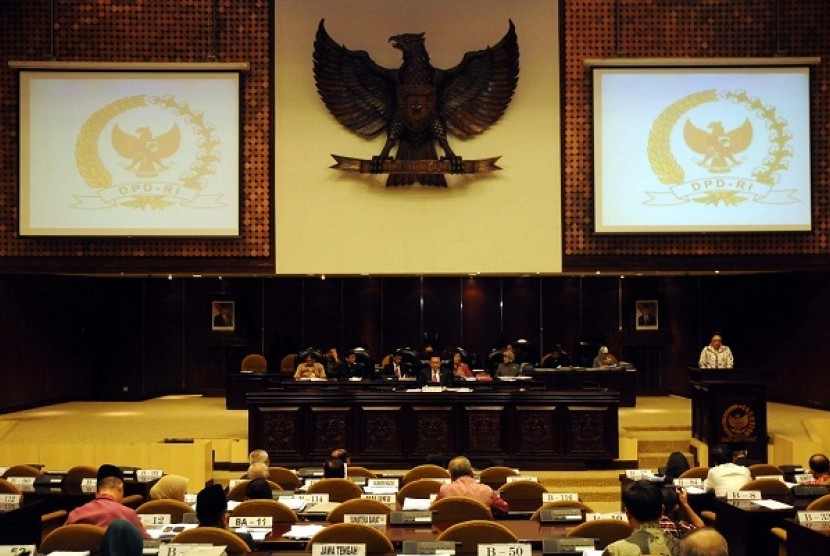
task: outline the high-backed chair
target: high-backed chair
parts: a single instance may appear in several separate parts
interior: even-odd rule
[[[135,511],[139,514],[165,514],[170,515],[171,523],[182,523],[184,514],[196,511],[190,505],[182,501],[171,499],[158,499],[148,501],[140,505]]]
[[[325,493],[329,494],[329,501],[334,502],[342,502],[356,498],[360,498],[362,491],[360,487],[353,482],[347,479],[337,478],[326,478],[312,484],[307,491],[308,494]]]
[[[741,487],[740,490],[744,491],[751,490],[756,490],[760,491],[762,496],[783,496],[789,494],[789,487],[781,481],[776,479],[754,479]]]
[[[269,467],[269,479],[278,484],[285,490],[295,490],[301,486],[302,480],[295,472],[287,468],[278,466],[276,467]]]
[[[601,520],[589,521],[578,525],[566,533],[565,537],[576,537],[593,538],[597,539],[596,548],[603,551],[610,544],[618,540],[624,539],[631,535],[633,531],[632,527],[625,521],[610,519],[599,519]]]
[[[246,490],[247,484],[251,481],[247,480],[243,480],[233,486],[229,491],[226,498],[230,501],[234,501],[241,502],[245,500],[246,496]],[[277,490],[284,490],[281,485],[274,482],[268,479],[268,483],[272,491]]]
[[[296,369],[297,353],[289,353],[284,356],[281,360],[280,365],[280,373],[293,375]]]
[[[15,465],[8,468],[2,476],[5,479],[11,477],[37,477],[41,475],[42,471],[34,466],[26,465]]]
[[[64,525],[68,514],[67,510],[55,510],[41,515],[41,541],[45,539],[52,531]]]
[[[678,478],[686,479],[687,478],[698,478],[704,480],[708,477],[709,469],[711,469],[707,466],[699,466],[697,467],[693,467],[684,472],[680,474]]]
[[[75,466],[69,469],[64,477],[64,481],[68,483],[81,483],[83,479],[90,478],[97,478],[97,468],[90,466],[85,466],[81,465],[79,466]]]
[[[461,496],[452,496],[443,498],[437,500],[431,504],[430,508],[433,512],[433,521],[444,523],[455,523],[472,520],[492,520],[494,519],[490,508],[478,501],[472,498]]]
[[[518,541],[517,536],[509,529],[500,523],[489,520],[472,520],[452,525],[438,536],[437,541],[452,541],[459,543],[456,548],[457,552],[467,554],[476,553],[478,544],[495,543],[509,543]]]
[[[370,470],[364,467],[359,466],[355,466],[349,465],[347,471],[349,477],[358,477],[373,478],[377,478],[377,474]]]
[[[541,511],[558,508],[577,508],[587,513],[593,513],[594,511],[591,507],[579,501],[557,500],[559,501],[554,501],[545,503],[533,513],[529,520],[540,521]]]
[[[405,498],[424,499],[429,499],[432,494],[437,494],[443,484],[435,480],[429,479],[419,479],[404,485],[398,492],[396,496],[398,503],[403,505]]]
[[[121,501],[122,504],[131,508],[136,509],[145,502],[143,495],[139,494],[132,494],[124,497]]]
[[[402,486],[419,479],[430,478],[450,478],[449,472],[445,469],[437,465],[431,464],[422,464],[410,469],[403,477],[401,481]]]
[[[262,374],[267,372],[267,361],[262,355],[254,353],[246,355],[241,362],[240,368],[241,372],[248,373],[257,373]]]
[[[173,543],[193,544],[198,543],[211,544],[215,546],[226,546],[226,554],[231,555],[244,554],[252,551],[248,544],[233,533],[224,529],[213,527],[196,527],[177,534],[171,541]]]
[[[393,509],[388,505],[376,500],[358,498],[345,501],[336,506],[328,515],[326,520],[330,523],[336,523],[343,522],[345,514],[378,514],[389,515]]]
[[[774,465],[761,463],[759,464],[755,464],[748,466],[750,472],[752,477],[755,478],[762,476],[781,476],[785,473],[778,467]]]
[[[87,551],[97,551],[103,539],[105,533],[105,529],[95,525],[87,524],[71,524],[69,525],[64,525],[55,529],[44,538],[39,548],[39,552],[46,554],[56,551],[76,551],[80,552]]]
[[[493,466],[485,469],[480,472],[479,477],[480,481],[494,489],[498,489],[507,482],[507,477],[519,475],[519,472],[515,469],[504,466]]]
[[[548,492],[545,486],[539,482],[526,480],[520,480],[507,483],[499,490],[500,495],[509,505],[514,502],[521,500],[525,503],[528,510],[532,509],[537,509],[543,505],[542,498],[543,494]]]
[[[283,503],[274,500],[256,499],[243,501],[230,512],[230,517],[272,517],[274,523],[294,523],[298,522],[298,518],[295,512]]]
[[[5,479],[0,478],[0,493],[7,494],[22,494],[21,490],[13,484]]]
[[[395,550],[389,538],[382,532],[376,528],[361,524],[343,523],[335,523],[326,527],[314,535],[307,544],[307,551],[311,551],[314,543],[338,543],[365,544],[367,554],[393,554]]]
[[[830,494],[827,494],[816,499],[809,503],[805,510],[812,511],[823,511],[830,510]]]

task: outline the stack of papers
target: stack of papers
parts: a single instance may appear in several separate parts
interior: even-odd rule
[[[323,529],[323,525],[315,524],[304,524],[300,525],[295,523],[288,532],[284,534],[284,537],[294,539],[309,539],[315,535],[315,534]]]
[[[760,506],[775,510],[780,509],[792,509],[794,506],[774,500],[768,499],[764,499],[760,500],[754,500],[753,503]]]
[[[402,510],[428,510],[431,504],[431,499],[405,498],[404,502],[402,506]]]

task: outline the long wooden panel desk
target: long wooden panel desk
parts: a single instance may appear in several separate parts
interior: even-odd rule
[[[607,464],[618,455],[618,416],[619,394],[615,392],[557,392],[548,390],[453,392],[380,392],[319,390],[310,385],[306,390],[248,394],[249,446],[267,450],[272,460],[288,466],[320,465],[336,447],[345,447],[362,466],[382,468],[411,467],[425,461],[427,455],[440,453],[447,455],[463,454],[476,459],[501,459],[507,465],[530,469],[555,467],[577,469],[596,464]]]
[[[521,521],[500,521],[499,523],[511,530],[518,537],[520,542],[530,542],[535,550],[541,550],[543,539],[563,535],[577,524],[542,524],[537,521],[523,520]],[[415,526],[388,526],[381,528],[390,540],[395,548],[400,549],[404,541],[435,541],[444,530],[450,527],[453,523],[435,523]],[[291,524],[275,524],[271,533],[262,541],[256,542],[257,550],[304,550],[308,543],[308,539],[290,539],[282,536],[291,529]]]
[[[41,503],[37,501],[26,501],[20,507],[0,512],[0,544],[40,544],[41,536],[41,516],[43,512]]]
[[[771,527],[784,527],[785,519],[795,517],[797,510],[803,510],[811,500],[807,499],[795,499],[788,496],[773,498],[794,506],[790,509],[768,509],[748,501],[729,501],[719,498],[714,498],[712,507],[717,516],[716,529],[727,539],[730,556],[778,556],[778,541],[770,532]],[[804,553],[795,552],[792,556],[799,556]]]
[[[636,403],[636,370],[619,368],[607,369],[561,368],[559,369],[537,369],[525,380],[460,381],[455,385],[472,388],[476,390],[500,390],[541,389],[557,391],[619,391],[619,406],[624,407],[634,407]],[[247,394],[279,390],[292,390],[308,388],[308,382],[295,382],[290,375],[274,374],[228,373],[226,377],[226,409],[247,409]],[[337,390],[371,390],[386,391],[407,389],[413,386],[413,381],[390,380],[352,381],[336,381],[314,382],[315,387],[322,389]]]
[[[782,525],[787,532],[787,555],[792,556],[818,554],[826,555],[830,553],[830,523],[814,523],[800,524],[794,519],[785,519]]]

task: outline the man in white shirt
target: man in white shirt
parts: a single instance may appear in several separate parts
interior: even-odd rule
[[[714,490],[716,496],[725,496],[727,492],[737,491],[752,479],[751,473],[747,467],[737,465],[732,462],[732,451],[727,445],[719,444],[710,449],[710,459],[715,463],[714,467],[710,468],[708,475],[703,484],[705,490]]]
[[[709,345],[705,346],[701,352],[698,365],[699,368],[714,368],[731,369],[734,365],[734,361],[732,353],[728,346],[723,345],[721,336],[718,334],[713,335]]]

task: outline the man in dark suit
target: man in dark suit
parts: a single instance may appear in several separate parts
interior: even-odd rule
[[[340,380],[348,380],[352,378],[357,378],[366,379],[370,378],[366,369],[362,362],[357,361],[356,352],[349,350],[341,363],[337,368],[337,378]]]
[[[383,367],[382,372],[382,378],[393,379],[408,378],[413,376],[413,373],[411,364],[403,361],[403,355],[399,352],[395,352],[392,356],[390,362]]]
[[[450,371],[441,367],[441,359],[439,355],[433,353],[429,360],[429,367],[420,370],[418,376],[418,384],[421,388],[426,385],[430,385],[451,386],[452,382],[452,377]]]

